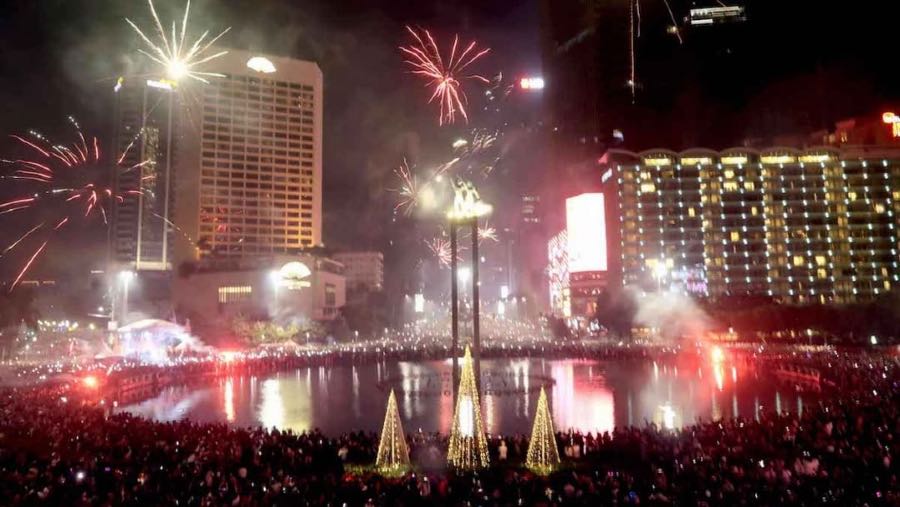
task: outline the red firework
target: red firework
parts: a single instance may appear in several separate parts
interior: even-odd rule
[[[463,50],[459,49],[459,36],[455,35],[449,56],[445,61],[434,39],[428,30],[417,31],[407,25],[406,30],[415,38],[415,44],[399,48],[407,58],[405,62],[412,67],[412,73],[428,79],[427,87],[434,89],[428,103],[438,100],[440,104],[439,125],[455,123],[457,112],[468,122],[468,117],[465,107],[467,99],[462,87],[462,81],[473,80],[489,83],[488,79],[476,74],[464,74],[465,69],[489,52],[488,48],[479,50],[475,41],[471,41]]]
[[[52,143],[38,133],[31,132],[28,138],[16,135],[10,136],[20,143],[26,155],[20,158],[1,161],[12,166],[12,170],[5,178],[27,186],[19,197],[0,203],[0,216],[22,211],[31,212],[32,222],[27,225],[28,229],[0,253],[1,258],[19,247],[35,243],[35,247],[11,284],[9,290],[13,290],[44,251],[55,234],[74,219],[88,220],[99,214],[107,224],[107,206],[115,205],[124,201],[125,196],[140,194],[136,189],[117,196],[114,191],[94,179],[109,162],[104,161],[99,141],[95,136],[87,140],[74,120],[69,118],[77,133],[75,142],[67,145]],[[145,161],[129,167],[121,166],[124,154],[112,163],[125,171],[136,170],[149,162]]]

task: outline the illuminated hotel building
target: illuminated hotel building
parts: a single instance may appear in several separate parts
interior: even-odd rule
[[[179,93],[184,93],[187,116],[182,124],[178,155],[181,172],[177,181],[176,222],[178,229],[176,255],[180,262],[209,257],[248,257],[295,253],[322,243],[322,140],[323,76],[316,63],[286,58],[258,55],[231,49],[228,54],[209,63],[203,71],[225,74],[224,78],[211,78],[208,84],[189,83]]]
[[[891,289],[899,281],[897,229],[900,215],[900,149],[824,148],[801,150],[778,148],[759,150],[736,148],[718,152],[696,148],[679,153],[656,149],[639,153],[611,149],[599,162],[604,194],[617,209],[620,235],[621,283],[667,286],[680,283],[695,295],[717,297],[736,295],[770,296],[781,301],[799,303],[849,302],[870,299]]]

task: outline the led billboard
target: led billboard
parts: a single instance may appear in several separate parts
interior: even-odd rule
[[[607,271],[607,255],[606,232],[604,205],[604,195],[600,193],[587,193],[566,199],[566,216],[568,247],[569,273]]]

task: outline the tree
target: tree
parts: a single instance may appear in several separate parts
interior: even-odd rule
[[[542,385],[538,400],[531,437],[526,457],[526,466],[540,474],[546,474],[559,465],[560,461],[552,418],[545,390]]]
[[[393,472],[404,469],[410,465],[409,452],[393,389],[390,392],[376,459],[376,466],[379,470]]]
[[[637,306],[632,296],[623,287],[604,289],[598,296],[596,310],[593,318],[601,325],[617,336],[625,336],[630,334],[634,319],[637,312]]]
[[[457,400],[451,428],[451,433],[448,450],[448,462],[451,467],[462,470],[470,470],[487,467],[489,463],[488,450],[481,413],[478,389],[476,384],[473,363],[470,348],[466,346],[463,362]]]
[[[30,289],[20,287],[10,292],[4,287],[0,296],[0,358],[7,359],[13,355],[16,340],[19,336],[20,327],[24,324],[27,328],[36,329],[39,314],[34,306],[35,298],[34,292]]]

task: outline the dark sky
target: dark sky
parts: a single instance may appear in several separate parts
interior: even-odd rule
[[[458,32],[466,40],[473,38],[494,50],[480,71],[490,73],[502,70],[516,74],[539,69],[537,6],[528,1],[483,1],[263,0],[194,0],[191,7],[193,25],[199,29],[233,27],[221,45],[317,61],[325,75],[325,242],[336,247],[378,247],[384,238],[385,212],[395,198],[383,189],[394,184],[392,172],[403,157],[422,163],[443,159],[455,128],[438,129],[434,107],[425,105],[426,96],[420,81],[406,73],[397,46],[409,42],[403,27],[406,23],[431,29],[441,39]],[[76,116],[86,131],[109,133],[114,79],[138,56],[138,39],[124,21],[125,15],[143,25],[149,21],[149,10],[143,0],[6,0],[0,12],[0,112],[0,148],[6,154],[11,145],[6,135],[33,128],[49,134],[68,132],[64,123],[68,115]],[[180,0],[156,0],[156,5],[163,21],[180,15],[184,3]],[[16,238],[6,225],[0,225],[0,239],[5,242]],[[60,264],[73,257],[69,254],[52,261]]]

